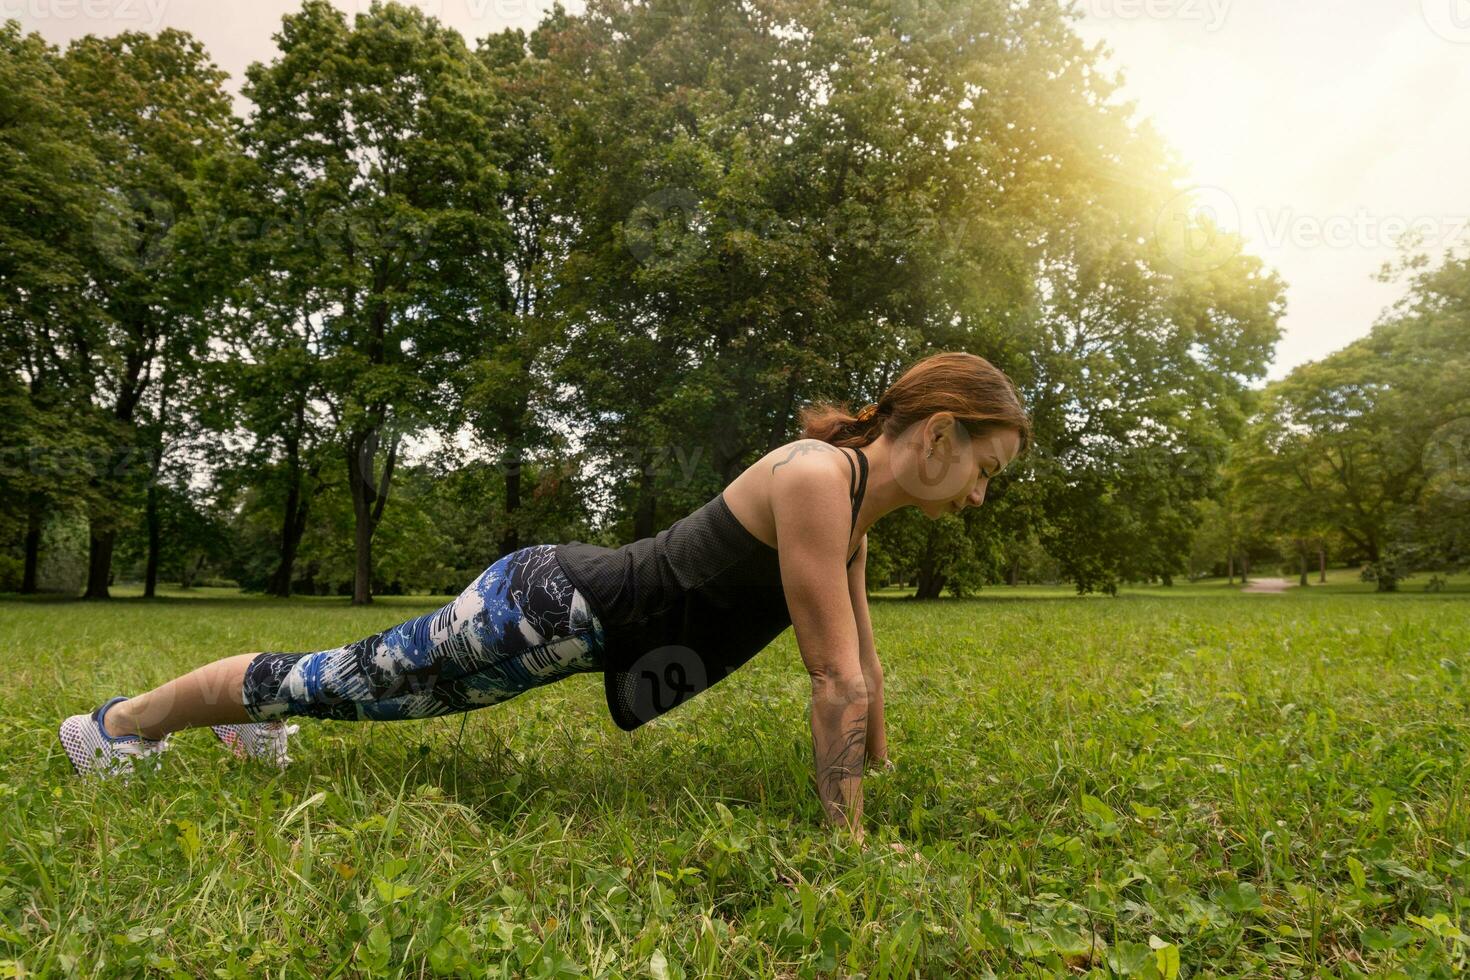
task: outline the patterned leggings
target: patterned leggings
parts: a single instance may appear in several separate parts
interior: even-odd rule
[[[559,570],[552,545],[534,545],[509,554],[492,564],[456,599],[440,609],[345,646],[313,653],[261,653],[248,664],[241,698],[248,715],[257,721],[295,715],[342,720],[393,720],[430,717],[471,710],[504,701],[524,691],[576,673],[603,670],[604,630],[585,600]]]

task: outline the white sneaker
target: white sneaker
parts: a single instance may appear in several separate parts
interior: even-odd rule
[[[111,706],[128,698],[120,696],[109,700],[90,713],[70,716],[61,723],[58,734],[61,744],[78,775],[92,774],[103,777],[120,775],[125,778],[133,772],[135,763],[146,757],[156,755],[170,748],[167,736],[160,740],[149,739],[136,735],[110,736],[103,726],[103,716]]]
[[[297,724],[286,725],[282,720],[273,720],[268,722],[231,724],[211,726],[213,732],[239,758],[253,758],[272,764],[283,770],[291,761],[288,755],[288,737],[300,730]]]

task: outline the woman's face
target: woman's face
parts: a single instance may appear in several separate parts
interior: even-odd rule
[[[910,490],[916,498],[916,504],[929,518],[937,518],[947,513],[959,513],[968,507],[978,507],[983,503],[990,480],[1009,465],[1020,450],[1020,433],[1012,428],[991,428],[973,437],[965,427],[946,416],[937,416],[923,430],[923,436],[915,444],[916,456]]]

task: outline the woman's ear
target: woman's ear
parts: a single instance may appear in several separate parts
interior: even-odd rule
[[[929,434],[926,440],[926,448],[930,448],[937,444],[942,438],[954,436],[955,416],[946,410],[935,413],[931,418],[928,430]]]

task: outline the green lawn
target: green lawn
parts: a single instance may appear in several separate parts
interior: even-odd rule
[[[337,598],[280,602],[213,592],[146,602],[0,601],[0,642],[8,675],[0,700],[0,975],[293,977],[462,975],[553,976],[923,975],[1344,976],[1449,976],[1470,966],[1470,607],[1463,588],[1426,595],[1418,578],[1388,597],[1350,580],[1274,596],[1244,596],[1220,582],[1126,591],[1119,599],[1070,597],[1065,589],[988,590],[974,601],[872,599],[897,771],[867,780],[868,849],[856,851],[823,829],[810,779],[805,680],[791,633],[717,689],[630,737],[613,727],[601,702],[600,678],[585,675],[470,715],[434,721],[360,724],[302,721],[295,763],[284,775],[232,760],[205,730],[178,734],[161,770],[125,784],[76,781],[53,733],[61,717],[228,653],[334,647],[429,609],[442,599],[390,599],[360,610]]]
[[[1244,586],[1238,577],[1231,581],[1221,578],[1209,578],[1192,581],[1183,578],[1177,579],[1174,586],[1130,584],[1123,588],[1124,593],[1136,596],[1228,595],[1241,592]],[[1376,592],[1376,583],[1362,581],[1358,568],[1328,568],[1325,583],[1319,581],[1319,573],[1314,568],[1309,575],[1308,590],[1318,593],[1347,594],[1372,594]],[[1411,577],[1403,580],[1398,587],[1402,594],[1426,593],[1431,577],[1437,574],[1444,580],[1441,594],[1470,596],[1470,572],[1417,572]],[[978,594],[979,598],[1030,597],[1066,597],[1076,595],[1072,585],[1022,585],[1017,587],[1001,586],[987,587]],[[1295,589],[1299,580],[1297,573],[1286,574],[1273,569],[1250,576],[1253,582],[1261,578],[1284,579]],[[872,594],[884,597],[901,598],[912,594],[914,589],[886,587]]]

